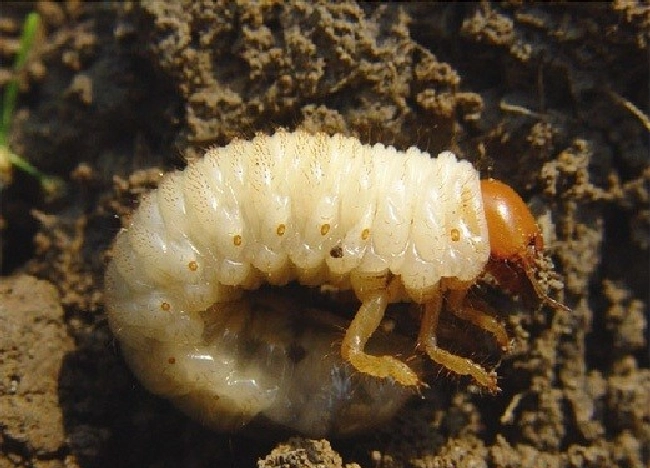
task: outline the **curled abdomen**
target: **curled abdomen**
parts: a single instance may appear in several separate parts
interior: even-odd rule
[[[193,343],[164,342],[151,338],[142,341],[135,347],[123,342],[122,349],[127,360],[144,385],[153,393],[164,395],[189,414],[204,424],[226,431],[238,430],[252,422],[254,427],[267,424],[285,427],[313,437],[354,434],[387,422],[415,392],[388,379],[377,379],[358,372],[341,359],[338,347],[348,322],[336,315],[289,298],[275,289],[246,294],[242,299],[210,308],[201,314],[204,326],[200,339]],[[394,333],[388,334],[377,333],[370,344],[370,350],[379,353],[400,353],[404,358],[412,356],[412,342]],[[417,365],[417,359],[409,364]]]

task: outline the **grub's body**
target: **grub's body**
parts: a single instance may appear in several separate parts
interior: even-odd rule
[[[287,405],[268,389],[288,384],[268,378],[275,370],[249,364],[238,366],[239,354],[206,339],[206,323],[219,323],[219,309],[232,311],[246,290],[254,290],[264,283],[282,285],[295,280],[308,286],[329,285],[353,290],[363,304],[345,337],[338,362],[317,372],[331,373],[335,366],[350,365],[373,378],[392,377],[406,385],[418,384],[408,367],[393,358],[365,355],[363,345],[379,323],[387,302],[406,300],[422,304],[440,302],[442,283],[470,285],[482,272],[491,254],[478,174],[468,162],[458,161],[452,153],[442,153],[435,159],[413,147],[404,153],[383,145],[367,146],[353,138],[281,131],[271,136],[262,136],[209,150],[203,159],[165,177],[157,190],[143,198],[127,229],[118,234],[106,276],[106,299],[109,321],[136,372],[153,392],[189,401],[192,394],[231,401],[243,422],[258,413],[274,413],[274,405]],[[336,341],[334,331],[325,331],[321,341]],[[285,343],[291,340],[281,333],[277,341]],[[337,399],[351,396],[339,390]],[[287,367],[287,356],[278,365]],[[396,377],[406,371],[403,381]],[[330,396],[336,393],[330,384]]]
[[[193,292],[209,284],[210,303],[231,299],[231,287],[256,288],[262,282],[281,285],[295,279],[306,285],[335,284],[350,285],[361,299],[364,277],[389,272],[398,275],[412,300],[419,301],[445,277],[472,282],[481,272],[490,254],[478,174],[468,162],[458,161],[452,153],[443,153],[435,159],[413,147],[404,153],[383,145],[367,146],[350,137],[279,132],[272,136],[259,136],[251,141],[236,141],[224,148],[213,149],[183,171],[167,175],[156,192],[143,199],[129,229],[118,237],[114,262],[118,273],[129,278],[127,289],[134,289],[130,280],[136,269],[145,294],[160,285]],[[168,306],[174,307],[174,300],[169,296]]]

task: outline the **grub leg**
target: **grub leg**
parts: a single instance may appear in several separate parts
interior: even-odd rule
[[[506,331],[503,325],[494,318],[496,317],[480,309],[490,309],[487,304],[481,303],[481,308],[472,307],[472,304],[465,300],[467,294],[467,290],[450,290],[447,297],[450,311],[458,317],[473,324],[482,329],[492,334],[501,348],[503,352],[507,352],[509,348],[509,339]]]
[[[457,374],[470,376],[480,385],[494,393],[499,391],[496,379],[496,374],[488,371],[478,364],[468,359],[440,348],[437,344],[437,329],[439,318],[442,308],[442,293],[439,292],[432,300],[425,305],[425,308],[418,339],[418,348],[423,350],[432,360],[449,370]]]
[[[406,364],[391,356],[375,356],[364,353],[365,344],[380,324],[388,303],[388,295],[384,290],[371,295],[363,301],[355,317],[346,331],[341,347],[341,354],[344,360],[348,361],[358,371],[371,376],[380,378],[391,377],[396,381],[405,386],[416,386],[420,383],[417,374]]]

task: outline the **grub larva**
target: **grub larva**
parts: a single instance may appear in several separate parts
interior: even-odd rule
[[[236,140],[225,147],[210,149],[202,159],[164,177],[158,189],[143,197],[128,226],[118,234],[106,275],[106,303],[109,322],[133,370],[151,391],[169,398],[207,422],[223,428],[234,428],[260,416],[312,435],[359,430],[342,429],[342,412],[357,411],[352,419],[361,427],[376,424],[384,407],[388,418],[420,382],[417,372],[390,348],[403,349],[400,337],[387,338],[379,349],[384,355],[371,354],[365,346],[381,322],[387,304],[403,301],[421,304],[424,311],[417,346],[434,361],[452,371],[469,376],[489,391],[497,391],[496,376],[472,361],[439,348],[435,334],[445,295],[446,309],[492,333],[504,349],[508,343],[504,328],[491,316],[465,304],[465,294],[485,270],[506,262],[520,266],[534,283],[532,260],[542,241],[537,230],[532,241],[517,228],[516,248],[499,249],[505,241],[487,236],[490,225],[509,209],[531,216],[521,198],[498,204],[491,197],[484,206],[482,187],[494,188],[491,181],[480,181],[477,170],[447,151],[434,158],[413,147],[404,152],[378,144],[370,147],[345,136],[280,131],[271,136],[259,135],[250,141]],[[282,287],[292,282],[308,286],[328,286],[353,291],[362,304],[345,331],[306,324],[304,335],[291,332],[298,308],[276,299],[264,301],[265,313],[254,313],[255,292],[263,285]],[[257,354],[246,347],[257,340],[265,349]],[[290,351],[297,342],[303,354]],[[320,383],[317,391],[307,382]],[[297,415],[313,411],[313,417]]]

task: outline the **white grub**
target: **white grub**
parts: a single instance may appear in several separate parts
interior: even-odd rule
[[[117,236],[106,275],[106,303],[109,322],[133,371],[150,391],[168,398],[206,423],[229,431],[259,418],[314,436],[357,432],[390,418],[420,382],[411,366],[392,356],[412,354],[412,350],[393,334],[368,345],[391,356],[374,356],[365,344],[380,322],[387,304],[402,301],[440,304],[441,292],[456,287],[464,289],[482,273],[490,253],[478,173],[467,163],[446,152],[435,158],[413,147],[404,152],[378,144],[370,147],[345,136],[279,131],[272,136],[260,135],[249,141],[237,140],[225,147],[210,149],[202,159],[191,163],[185,170],[168,174],[157,189],[143,198],[129,225]],[[353,290],[362,305],[353,322],[325,326],[284,297],[255,298],[257,290],[264,284],[284,287],[288,282]],[[303,351],[297,360],[295,349]]]

